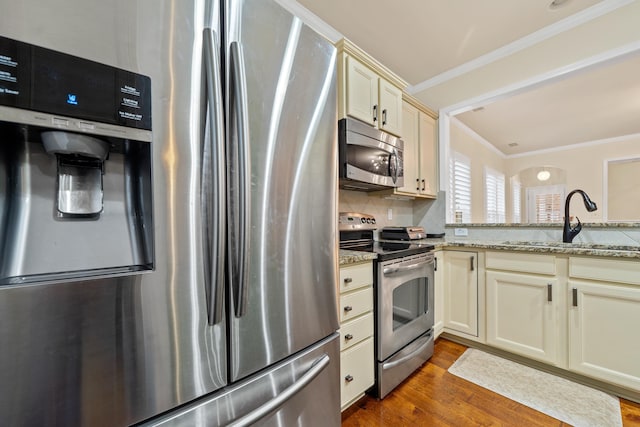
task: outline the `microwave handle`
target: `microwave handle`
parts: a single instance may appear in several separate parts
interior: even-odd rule
[[[390,154],[389,155],[389,175],[391,176],[394,183],[395,184],[397,180],[398,176],[398,167],[397,154],[395,151]]]

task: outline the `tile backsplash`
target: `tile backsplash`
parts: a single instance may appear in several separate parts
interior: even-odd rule
[[[356,212],[369,214],[375,217],[379,229],[386,226],[401,226],[414,225],[413,208],[413,202],[410,200],[400,200],[381,197],[377,195],[370,195],[366,192],[353,191],[340,189],[339,192],[339,212]],[[389,219],[389,211],[391,211],[391,219]]]

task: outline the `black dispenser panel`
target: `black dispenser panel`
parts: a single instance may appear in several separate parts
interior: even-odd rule
[[[140,129],[151,130],[151,82],[149,77],[74,56],[54,51],[0,36],[0,105],[77,118]]]

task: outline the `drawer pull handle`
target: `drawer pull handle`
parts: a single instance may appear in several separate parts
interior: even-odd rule
[[[346,334],[344,338],[345,338],[346,341],[353,339],[353,335],[351,334]]]
[[[352,382],[354,379],[354,377],[350,375],[346,375],[348,376],[345,376],[345,380],[348,382]]]
[[[552,302],[553,298],[553,287],[552,283],[548,283],[547,286],[547,298],[548,302]]]
[[[344,309],[345,312],[349,312],[353,310],[353,307],[351,306],[345,306]]]
[[[352,282],[353,280],[353,279],[349,277],[344,279],[344,283],[348,283],[347,284]]]

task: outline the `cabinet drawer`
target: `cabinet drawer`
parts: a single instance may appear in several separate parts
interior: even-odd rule
[[[342,410],[349,403],[363,393],[374,384],[374,365],[373,338],[369,338],[364,341],[348,349],[341,353],[341,362],[340,366],[341,378],[341,402]]]
[[[498,252],[486,252],[485,265],[487,269],[494,269],[529,273],[551,275],[555,275],[556,271],[555,256],[538,254],[505,252],[502,251]]]
[[[344,295],[341,295],[340,300],[339,314],[340,318],[340,323],[354,318],[373,309],[373,295],[372,286],[358,291]]]
[[[341,340],[340,349],[341,351],[351,347],[367,338],[371,337],[373,334],[373,313],[371,312],[363,316],[346,322],[342,324],[340,330]]]
[[[344,292],[359,288],[366,286],[372,286],[373,282],[373,266],[371,262],[366,263],[344,266],[340,268],[340,292]]]
[[[636,261],[601,259],[594,257],[571,257],[569,261],[569,276],[571,277],[620,283],[636,285],[640,285],[640,263]]]

